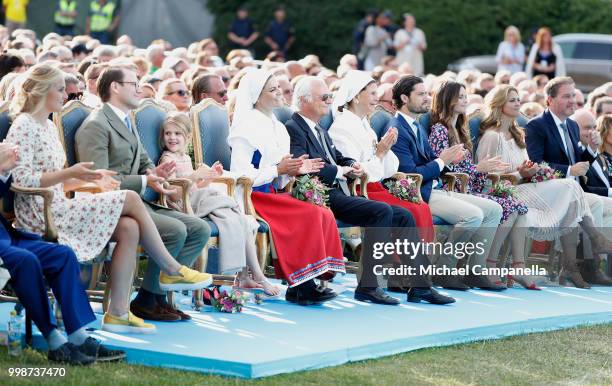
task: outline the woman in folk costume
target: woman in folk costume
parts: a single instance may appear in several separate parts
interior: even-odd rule
[[[386,189],[381,181],[391,177],[398,171],[399,161],[397,157],[390,149],[397,140],[397,128],[390,128],[378,143],[375,133],[368,122],[368,115],[372,113],[377,104],[376,91],[377,87],[375,82],[367,72],[354,70],[348,72],[335,96],[332,108],[333,113],[337,114],[329,131],[334,144],[343,155],[357,160],[363,167],[368,176],[370,182],[367,186],[368,195],[370,199],[402,207],[410,211],[414,217],[422,238],[427,241],[432,241],[434,237],[434,231],[431,212],[426,202],[415,203],[400,199],[394,196]]]
[[[335,297],[333,290],[317,288],[313,279],[323,275],[327,278],[333,276],[333,272],[344,272],[343,255],[335,218],[329,209],[298,200],[287,194],[278,194],[274,190],[286,186],[291,176],[316,172],[323,166],[321,160],[301,158],[293,159],[289,153],[290,139],[285,127],[274,116],[272,109],[282,106],[283,98],[277,79],[269,71],[254,69],[248,72],[241,81],[237,94],[235,111],[228,141],[232,150],[230,171],[251,178],[254,183],[251,198],[257,214],[270,225],[273,249],[276,255],[275,264],[277,275],[287,280],[289,287],[286,294],[286,300],[304,305],[320,303]]]

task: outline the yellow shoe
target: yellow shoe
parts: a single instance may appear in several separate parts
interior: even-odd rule
[[[177,291],[201,289],[210,286],[212,283],[212,275],[206,273],[202,273],[184,266],[179,269],[179,275],[173,276],[162,272],[159,279],[160,287],[163,291]]]
[[[128,319],[123,319],[106,312],[104,315],[102,323],[102,330],[115,333],[132,333],[151,334],[156,332],[156,328],[153,324],[145,323],[143,319],[137,317],[130,312],[128,312]]]

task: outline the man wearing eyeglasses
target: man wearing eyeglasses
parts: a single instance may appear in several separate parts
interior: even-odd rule
[[[93,111],[77,131],[75,139],[78,161],[92,161],[98,167],[115,171],[123,189],[133,190],[141,195],[167,249],[181,264],[191,267],[204,248],[210,236],[210,228],[204,220],[165,208],[148,201],[147,187],[160,194],[170,194],[176,191],[165,187],[165,181],[176,169],[176,162],[165,162],[155,167],[139,139],[138,133],[129,117],[129,112],[137,107],[140,99],[137,74],[134,70],[118,67],[109,67],[101,73],[97,83],[98,93],[103,102],[103,106]],[[143,319],[168,322],[190,319],[190,316],[176,309],[166,301],[166,296],[159,286],[160,267],[150,258],[141,288],[130,306],[131,312]]]
[[[192,92],[193,104],[197,104],[204,99],[209,98],[222,105],[225,105],[228,99],[226,87],[222,79],[218,75],[210,74],[205,74],[197,77],[194,81],[192,87]]]

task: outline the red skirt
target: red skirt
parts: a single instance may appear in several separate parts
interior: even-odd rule
[[[379,182],[368,183],[367,188],[368,194],[368,198],[377,201],[384,202],[390,205],[399,206],[404,208],[411,212],[419,229],[419,233],[422,239],[427,242],[430,242],[434,241],[435,233],[431,211],[427,203],[423,202],[418,204],[399,199],[388,192],[388,190]]]
[[[275,266],[276,276],[286,280],[291,288],[323,274],[337,272],[345,272],[345,268],[342,247],[335,218],[331,210],[298,200],[285,193],[281,194],[253,192],[251,198],[258,215],[268,223],[271,229],[272,242],[276,253]]]

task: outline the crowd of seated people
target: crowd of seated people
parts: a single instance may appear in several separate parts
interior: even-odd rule
[[[545,242],[559,257],[558,283],[587,289],[594,285],[612,285],[603,263],[612,249],[609,232],[612,220],[612,83],[605,83],[584,97],[571,78],[533,69],[534,78],[521,71],[525,57],[491,75],[474,70],[416,77],[410,67],[389,59],[369,72],[357,70],[357,57],[344,54],[336,71],[325,67],[314,54],[298,61],[254,60],[249,50],[233,49],[222,60],[212,38],[173,49],[167,41],[155,40],[148,48],[136,48],[126,36],[119,45],[104,45],[88,36],[63,37],[51,32],[39,41],[31,30],[16,30],[9,36],[0,28],[5,51],[0,57],[0,113],[9,120],[0,145],[0,177],[4,198],[14,186],[14,224],[3,220],[0,229],[0,259],[11,276],[11,286],[47,341],[51,360],[79,364],[122,359],[126,354],[106,348],[88,335],[85,326],[95,319],[79,277],[79,266],[93,262],[112,243],[109,268],[110,301],[102,319],[102,330],[118,333],[155,333],[155,322],[186,322],[192,317],[169,302],[168,291],[202,290],[213,284],[213,276],[195,267],[215,228],[219,246],[215,274],[233,275],[235,288],[258,290],[271,297],[280,296],[282,288],[268,280],[256,242],[264,223],[271,247],[263,253],[273,261],[274,275],[286,285],[285,300],[306,307],[333,300],[338,294],[325,283],[348,271],[343,227],[361,229],[357,283],[355,300],[393,306],[403,301],[391,293],[403,294],[408,302],[454,303],[453,291],[503,291],[516,283],[528,290],[538,290],[543,278],[526,271],[532,242]],[[228,162],[195,163],[195,106],[214,105],[226,115],[227,134],[211,146],[230,149]],[[54,119],[75,99],[88,115],[74,132],[74,164],[67,164],[66,144]],[[379,243],[394,244],[396,240],[428,244],[441,240],[452,245],[471,243],[480,247],[464,256],[449,250],[417,250],[413,255],[376,250]],[[291,195],[297,177],[315,175],[327,190],[328,204],[320,207]],[[160,108],[164,116],[159,128],[141,127],[131,114],[147,100]],[[47,284],[61,305],[67,339],[50,318]],[[129,302],[141,246],[147,259],[145,274],[133,300]],[[233,197],[212,186],[223,175],[243,184]],[[400,198],[390,190],[394,181],[417,186],[414,199]],[[155,132],[159,155],[150,154],[140,138]],[[42,241],[51,216],[57,230],[56,241]],[[27,189],[53,192],[49,207]],[[554,171],[554,179],[536,179],[546,163]],[[65,194],[94,185],[96,193]],[[502,196],[493,192],[500,185],[512,192]],[[381,265],[390,269],[385,276],[377,272]],[[151,191],[165,200],[151,199]],[[173,184],[179,178],[188,185]]]

